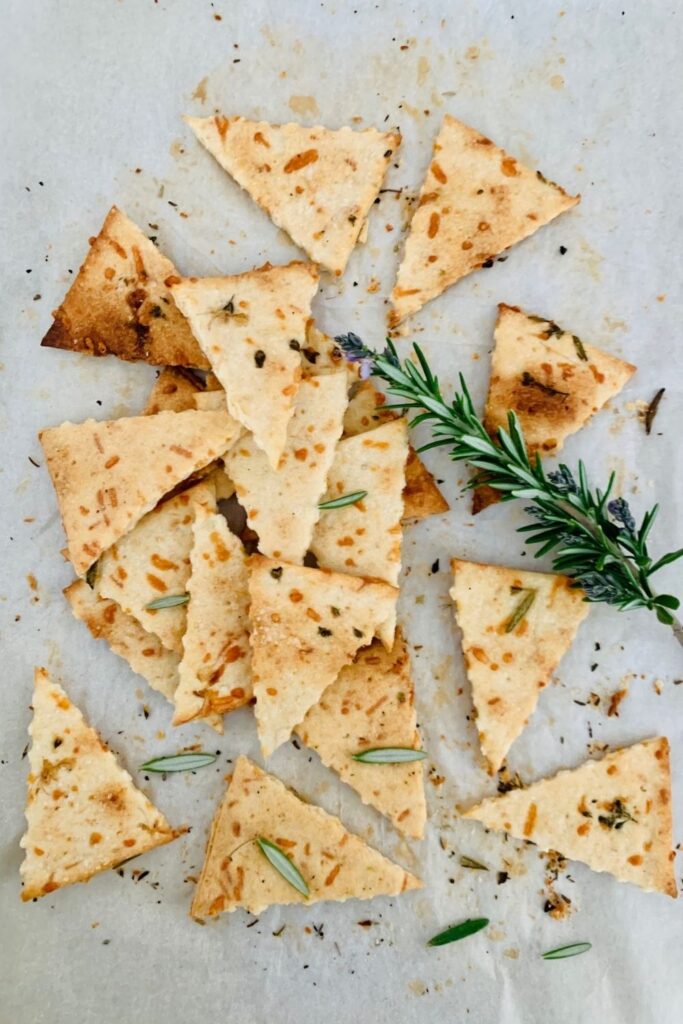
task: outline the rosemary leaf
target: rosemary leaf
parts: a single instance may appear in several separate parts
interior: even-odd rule
[[[321,510],[328,510],[342,508],[354,504],[367,496],[368,491],[362,490],[355,492],[349,493],[338,498],[319,503],[318,508]]]
[[[428,946],[439,946],[452,943],[474,934],[487,926],[490,923],[488,918],[476,918],[474,919],[469,919],[457,925],[451,927],[436,935],[427,942]]]
[[[589,951],[592,947],[591,942],[580,942],[561,947],[540,954],[544,960],[551,960],[562,959],[579,955]]]
[[[203,752],[188,752],[180,754],[165,756],[149,760],[139,766],[139,770],[158,773],[192,771],[216,762],[216,756],[212,754]]]
[[[471,869],[488,871],[489,870],[487,866],[465,855],[461,855],[459,862],[461,867]]]
[[[290,885],[305,897],[309,897],[309,888],[299,870],[281,848],[271,841],[262,837],[257,837],[256,842],[260,849],[269,862]]]
[[[184,594],[168,595],[154,600],[146,606],[146,610],[157,610],[187,604],[190,599],[189,594],[185,593]]]
[[[405,763],[423,760],[428,755],[425,751],[411,748],[395,747],[387,747],[385,748],[373,748],[351,755],[353,760],[363,763],[370,764],[390,764]]]
[[[510,633],[515,629],[524,618],[533,604],[536,597],[537,591],[535,588],[528,588],[523,596],[520,600],[509,618],[504,625],[505,633]]]
[[[86,573],[85,578],[87,584],[92,591],[95,585],[98,569],[98,559],[89,567]]]

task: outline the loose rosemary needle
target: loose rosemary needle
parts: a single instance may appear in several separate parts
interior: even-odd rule
[[[681,603],[674,595],[654,593],[650,579],[660,569],[683,556],[683,548],[654,560],[646,545],[658,511],[658,505],[646,512],[638,526],[624,497],[610,498],[616,474],[612,473],[604,489],[590,487],[584,462],[580,461],[575,474],[563,463],[547,474],[539,456],[529,457],[517,414],[509,411],[507,429],[499,428],[494,440],[475,411],[464,377],[460,374],[460,387],[449,403],[442,395],[439,383],[420,347],[414,344],[415,359],[400,360],[391,340],[381,354],[367,347],[357,335],[350,333],[334,339],[350,361],[360,364],[361,378],[373,376],[384,381],[396,404],[384,407],[414,412],[411,426],[429,422],[434,438],[419,451],[440,447],[449,447],[452,460],[468,462],[476,471],[468,490],[484,483],[500,492],[502,500],[522,499],[528,502],[525,511],[536,521],[520,528],[526,543],[535,547],[536,558],[553,551],[553,569],[567,575],[583,590],[587,601],[608,603],[622,610],[644,608],[654,612],[659,621],[671,627],[678,641],[683,645],[683,626],[673,614]]]

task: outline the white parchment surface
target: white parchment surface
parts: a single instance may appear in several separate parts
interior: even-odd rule
[[[641,513],[657,499],[663,506],[652,540],[659,554],[682,543],[680,467],[681,8],[662,0],[556,0],[376,2],[332,0],[4,0],[0,48],[2,139],[1,463],[0,704],[0,1024],[160,1024],[302,1022],[475,1022],[479,1024],[678,1024],[683,1018],[681,909],[673,902],[570,863],[553,886],[571,900],[573,914],[559,922],[545,914],[544,862],[535,850],[458,820],[456,808],[495,790],[480,761],[467,683],[448,595],[448,560],[454,555],[533,567],[514,528],[525,518],[517,506],[495,506],[473,521],[460,488],[466,473],[438,452],[425,456],[452,504],[452,512],[406,530],[400,618],[412,646],[419,718],[430,759],[428,834],[422,843],[406,843],[311,754],[288,743],[270,760],[272,771],[424,879],[425,889],[397,900],[269,910],[257,921],[241,911],[200,927],[187,917],[192,887],[201,865],[207,827],[237,753],[259,757],[254,723],[246,711],[228,718],[222,739],[202,726],[172,730],[168,706],[72,617],[60,591],[70,578],[55,500],[35,434],[61,421],[135,414],[155,376],[151,368],[40,349],[39,341],[110,205],[115,202],[157,239],[184,274],[229,273],[297,257],[297,251],[194,141],[179,115],[221,110],[280,121],[400,127],[404,141],[385,191],[371,213],[368,243],[355,252],[343,280],[324,283],[314,309],[324,331],[354,330],[379,346],[404,223],[442,115],[449,111],[583,198],[580,206],[513,250],[506,261],[466,279],[411,320],[402,348],[419,339],[447,390],[463,370],[479,403],[485,395],[497,302],[504,301],[554,319],[586,340],[638,364],[638,373],[619,397],[565,447],[569,464],[585,457],[596,484],[615,468],[620,490]],[[49,667],[134,774],[142,760],[195,741],[220,754],[215,766],[197,774],[139,781],[173,823],[192,825],[190,834],[123,869],[25,906],[18,898],[31,676],[36,663]],[[646,613],[595,607],[508,760],[526,782],[582,761],[597,744],[621,745],[664,731],[673,746],[675,842],[683,830],[683,654],[667,630]],[[429,950],[424,943],[439,928],[477,914],[491,918],[489,929],[457,945]],[[573,960],[543,962],[540,951],[581,939],[593,942],[591,953]],[[667,390],[650,437],[646,436],[637,408],[664,385]],[[681,573],[672,566],[659,585],[683,596]],[[618,716],[608,717],[609,695],[628,685]],[[488,872],[460,868],[462,854],[487,864]]]

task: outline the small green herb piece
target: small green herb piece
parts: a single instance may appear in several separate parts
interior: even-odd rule
[[[322,510],[338,509],[350,505],[354,504],[367,496],[368,491],[357,491],[341,496],[338,498],[319,503],[318,508]]]
[[[489,870],[487,866],[465,855],[461,855],[459,862],[461,867],[471,869],[488,871]]]
[[[94,589],[95,584],[97,576],[98,568],[98,561],[95,561],[88,569],[86,573],[85,578],[86,582],[90,588],[90,589]]]
[[[146,610],[157,610],[187,604],[190,599],[189,594],[185,593],[184,594],[168,595],[154,600],[146,606]]]
[[[488,926],[490,920],[486,918],[477,918],[475,919],[469,919],[457,925],[451,927],[436,935],[427,942],[428,946],[439,946],[458,941],[475,933]]]
[[[629,821],[637,823],[635,817],[634,819],[621,800],[617,798],[612,803],[607,814],[598,816],[598,822],[609,829],[619,830]]]
[[[665,388],[660,388],[655,394],[646,411],[645,416],[645,426],[646,434],[650,435],[654,419],[658,410],[659,405],[665,392]]]
[[[572,335],[573,343],[577,353],[578,358],[583,361],[588,361],[588,357],[582,342],[577,335]]]
[[[561,947],[540,954],[544,960],[552,960],[568,958],[588,952],[592,947],[591,942],[580,942]]]
[[[303,896],[308,897],[309,893],[308,885],[295,865],[279,846],[269,840],[262,837],[257,837],[256,842],[261,851],[270,863],[287,882]]]
[[[505,624],[505,633],[509,633],[513,631],[525,617],[533,604],[536,597],[537,591],[535,588],[528,588]]]
[[[372,764],[388,764],[405,763],[422,760],[427,757],[426,751],[412,748],[396,747],[382,747],[380,748],[373,748],[351,755],[353,760],[361,763]]]
[[[171,755],[152,759],[139,766],[139,770],[158,773],[192,771],[216,762],[216,755],[203,752],[189,752],[184,754]]]

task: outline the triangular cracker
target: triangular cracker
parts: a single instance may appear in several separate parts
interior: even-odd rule
[[[22,899],[26,901],[37,898],[67,885],[88,880],[96,874],[132,857],[169,842],[178,835],[144,794],[135,787],[130,776],[121,766],[61,687],[51,681],[46,669],[36,668],[33,701],[33,718],[29,730],[32,742],[29,752],[28,798],[26,811],[27,829],[20,843],[26,854],[20,870],[23,882]]]
[[[529,454],[554,452],[560,450],[567,437],[574,433],[623,388],[635,371],[636,367],[584,342],[551,321],[527,314],[518,308],[501,304],[495,331],[495,347],[492,354],[491,375],[484,420],[487,429],[493,436],[500,426],[507,427],[507,413],[510,409],[518,414]]]
[[[171,411],[178,412],[197,408],[194,401],[194,396],[203,392],[200,379],[189,371],[168,367],[161,371],[150,392],[142,414],[153,415],[163,411]]]
[[[194,472],[224,453],[239,433],[239,425],[225,412],[200,412],[189,410],[181,413],[170,412],[106,421],[88,420],[80,424],[67,423],[41,431],[40,437],[59,504],[72,563],[78,575],[82,576],[98,557],[121,537],[168,492]]]
[[[358,792],[363,802],[374,807],[389,818],[396,828],[412,838],[422,838],[426,817],[422,761],[378,765],[356,762],[351,755],[373,748],[390,747],[420,748],[420,742],[413,703],[414,693],[408,649],[403,638],[398,631],[394,648],[388,653],[378,641],[359,653],[354,663],[343,669],[336,681],[325,690],[318,704],[310,709],[303,722],[295,730],[303,742],[318,753],[324,764],[336,771],[344,781]]]
[[[366,491],[366,496],[352,505],[322,511],[310,545],[321,567],[383,580],[395,586],[398,582],[401,565],[403,494],[408,446],[407,420],[403,418],[385,423],[374,429],[341,441],[337,447],[334,460],[328,475],[328,484],[324,502],[355,492]]]
[[[389,320],[393,327],[468,273],[488,264],[504,250],[535,232],[540,227],[579,202],[579,197],[569,196],[562,188],[520,163],[475,130],[447,114],[434,144],[433,158],[425,178],[411,223],[392,296],[393,309]]]
[[[116,602],[98,596],[84,580],[76,580],[65,589],[64,593],[75,617],[84,622],[94,638],[105,640],[111,649],[128,663],[134,672],[142,676],[153,689],[161,693],[171,702],[178,682],[178,672],[179,658],[178,654],[165,648],[157,636],[146,631],[134,617],[124,612]]]
[[[187,322],[178,309],[171,294],[171,285],[180,278],[174,266],[139,228],[114,205],[109,213],[98,236],[91,239],[89,252],[62,304],[53,312],[54,322],[42,341],[43,346],[83,352],[97,356],[112,354],[126,360],[143,360],[154,365],[174,365],[206,368],[208,363],[196,342]]]
[[[433,476],[410,444],[405,470],[406,479],[403,494],[403,521],[416,521],[449,511],[449,506],[440,491]],[[344,436],[353,436],[371,429],[398,416],[397,412],[384,408],[386,397],[370,380],[359,383],[348,405],[344,421]]]
[[[225,456],[226,472],[234,483],[239,501],[246,510],[248,526],[258,534],[260,551],[269,557],[280,558],[295,564],[301,563],[310,545],[315,525],[321,515],[318,505],[325,491],[327,478],[335,455],[335,447],[341,434],[344,413],[347,403],[347,377],[343,371],[302,379],[296,398],[293,414],[288,426],[286,446],[276,470],[272,468],[266,456],[257,446],[252,436],[246,435]]]
[[[345,665],[350,663],[361,646],[369,644],[376,633],[389,647],[393,642],[397,590],[384,583],[281,563],[255,555],[250,562],[249,586],[251,598],[253,685],[257,702],[255,711],[262,751],[266,757],[285,741]]]
[[[185,594],[190,573],[190,554],[193,543],[193,524],[200,509],[216,512],[215,489],[210,478],[161,503],[141,519],[134,528],[99,558],[93,580],[94,589],[100,596],[116,601],[126,613],[134,616],[146,631],[155,634],[166,648],[181,655],[183,649],[182,640],[186,625],[186,605],[179,605],[158,609],[148,609],[149,604],[160,598]]]
[[[309,127],[294,123],[279,125],[217,115],[209,118],[185,117],[199,140],[231,176],[314,261],[338,276],[342,274],[382,182],[388,165],[401,140],[399,133],[370,129],[356,131],[346,127],[334,130],[319,126]]]
[[[180,659],[178,654],[165,648],[155,634],[146,632],[134,617],[124,612],[116,602],[98,596],[84,580],[76,580],[63,591],[75,617],[84,622],[94,639],[104,639],[112,650],[127,662],[133,671],[143,677],[151,688],[159,692],[172,704],[179,679],[178,671]],[[202,719],[218,733],[223,734],[223,721],[219,713]]]
[[[482,750],[493,773],[499,769],[511,745],[521,732],[535,708],[540,690],[545,687],[572,642],[578,627],[588,613],[589,606],[583,599],[583,592],[570,586],[571,580],[565,576],[524,571],[498,566],[453,559],[454,583],[450,593],[455,605],[457,623],[462,632],[463,653],[477,716],[476,722]]]
[[[553,777],[484,801],[466,811],[463,816],[480,821],[488,828],[505,831],[517,838],[532,841],[545,850],[555,850],[568,859],[581,861],[596,871],[612,873],[619,880],[633,883],[648,891],[659,891],[675,898],[677,894],[672,845],[671,789],[668,740],[660,736],[614,751],[598,761],[590,760],[575,769],[561,771]]]
[[[623,388],[637,368],[582,341],[553,322],[500,303],[491,363],[491,375],[484,418],[485,427],[494,439],[500,426],[507,428],[507,410],[515,411],[519,419],[529,454],[555,453],[560,450],[568,436],[576,432],[615,395]],[[500,500],[500,492],[483,483],[473,491],[472,507],[475,514]]]
[[[396,895],[422,886],[420,881],[367,845],[362,839],[346,830],[339,819],[302,800],[273,776],[268,774],[244,756],[237,759],[231,781],[214,818],[204,864],[191,907],[192,916],[199,918],[243,908],[256,915],[273,905],[368,899],[382,895]],[[267,839],[281,848],[303,876],[310,894],[306,898],[289,884],[268,861],[254,840]]]
[[[247,570],[243,547],[239,539],[230,532],[224,517],[199,508],[192,529],[194,541],[191,553],[191,574],[186,586],[191,600],[187,607],[187,628],[183,637],[183,655],[179,668],[179,685],[174,696],[175,707],[174,724],[178,725],[197,717],[204,717],[213,713],[225,714],[246,704],[252,699],[251,656],[249,641],[249,600]]]
[[[266,266],[237,276],[183,280],[173,288],[174,298],[190,322],[193,331],[225,392],[229,413],[254,434],[257,443],[275,468],[286,444],[286,434],[301,376],[301,350],[304,344],[311,301],[318,287],[318,276],[314,264],[294,263],[284,266]]]

